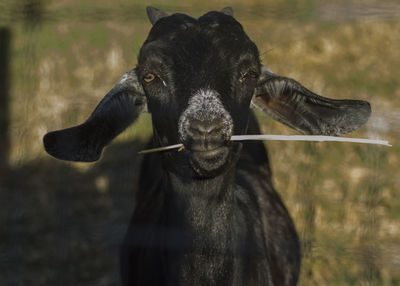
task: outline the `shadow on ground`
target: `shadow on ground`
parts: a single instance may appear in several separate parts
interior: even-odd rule
[[[123,237],[133,209],[133,196],[141,158],[137,153],[144,146],[140,142],[132,141],[126,143],[114,144],[107,149],[100,161],[86,168],[78,168],[71,163],[66,163],[49,157],[32,162],[18,169],[6,171],[4,178],[0,183],[0,285],[119,285],[118,260],[118,247]]]

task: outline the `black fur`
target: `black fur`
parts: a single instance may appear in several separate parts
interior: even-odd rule
[[[226,8],[219,12],[210,12],[197,19],[181,14],[168,15],[160,10],[148,8],[148,15],[154,25],[140,51],[137,67],[126,74],[99,105],[85,123],[76,127],[48,133],[44,138],[45,150],[56,158],[74,161],[93,161],[98,159],[104,146],[127,127],[146,109],[152,114],[154,137],[151,146],[163,146],[183,142],[186,150],[151,154],[145,157],[142,164],[137,202],[128,231],[121,248],[121,272],[123,285],[293,285],[297,283],[300,267],[300,245],[292,219],[271,183],[271,174],[266,150],[262,142],[236,143],[229,141],[230,136],[242,134],[260,134],[260,128],[249,107],[251,102],[272,117],[302,132],[312,134],[341,134],[354,130],[367,121],[371,107],[364,101],[327,99],[312,93],[294,80],[276,75],[261,65],[257,48],[234,18],[232,8]]]

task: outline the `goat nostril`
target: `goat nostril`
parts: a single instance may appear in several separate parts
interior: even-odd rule
[[[200,129],[195,126],[189,126],[188,130],[191,135],[195,135],[200,136],[204,134],[201,129]]]
[[[222,126],[215,126],[215,128],[211,130],[210,134],[211,133],[222,133],[223,131],[223,130]]]
[[[195,121],[190,124],[188,128],[188,132],[193,136],[200,136],[211,135],[221,133],[223,132],[223,128],[220,124],[216,124],[212,122]]]

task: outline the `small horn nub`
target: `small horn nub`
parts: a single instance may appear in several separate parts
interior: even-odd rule
[[[149,6],[146,9],[148,17],[152,25],[153,25],[160,19],[164,17],[168,16],[168,14],[156,8]]]
[[[226,15],[234,17],[233,16],[233,9],[230,7],[227,7],[223,8],[220,12]]]

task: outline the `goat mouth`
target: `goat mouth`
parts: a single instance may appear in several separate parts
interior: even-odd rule
[[[228,150],[228,146],[221,146],[211,149],[206,149],[194,148],[190,149],[190,152],[195,155],[198,156],[199,156],[205,159],[210,158],[212,158],[219,155],[220,153],[227,152]]]
[[[210,158],[218,155],[221,153],[230,151],[229,150],[230,144],[231,142],[222,141],[218,140],[192,140],[185,144],[185,149],[191,154],[196,156],[200,156],[204,158]]]
[[[229,156],[230,150],[229,146],[224,145],[220,146],[211,149],[199,148],[186,150],[190,153],[189,154],[190,162],[194,170],[199,174],[204,174],[204,172],[213,172],[219,169],[225,165],[228,160]]]

